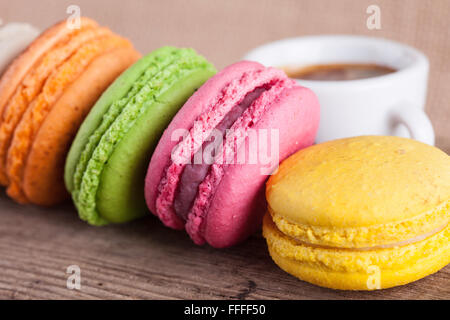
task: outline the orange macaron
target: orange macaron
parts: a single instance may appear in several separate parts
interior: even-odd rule
[[[13,61],[0,80],[0,184],[7,187],[7,194],[19,203],[31,203],[41,205],[53,205],[66,199],[68,194],[64,187],[63,176],[65,158],[71,143],[81,123],[93,105],[102,93],[114,80],[120,74],[141,56],[129,41],[117,35],[88,18],[81,18],[79,28],[72,28],[63,21],[53,26],[43,33],[17,58]]]

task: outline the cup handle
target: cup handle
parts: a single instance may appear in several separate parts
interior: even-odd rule
[[[401,124],[405,126],[409,132],[410,138],[426,143],[430,145],[434,145],[435,139],[434,131],[430,120],[424,111],[420,108],[409,103],[405,102],[400,104],[393,107],[391,111],[391,128],[393,129]]]

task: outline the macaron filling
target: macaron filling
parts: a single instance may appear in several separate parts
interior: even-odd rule
[[[176,192],[173,206],[178,217],[185,221],[187,220],[189,212],[198,193],[198,188],[201,183],[206,177],[212,164],[207,161],[204,158],[203,152],[213,146],[215,147],[218,142],[214,140],[214,137],[209,137],[202,145],[202,146],[193,156],[190,164],[187,164],[182,173],[180,179]],[[265,87],[260,87],[247,94],[243,100],[229,111],[215,129],[224,137],[227,129],[230,129],[233,124],[250,106],[267,88]],[[215,152],[216,148],[212,148],[211,157],[216,156]],[[202,159],[201,164],[194,163],[194,159]]]
[[[293,237],[285,235],[290,238],[298,244],[303,245],[309,246],[314,248],[333,249],[347,250],[358,251],[366,251],[392,248],[405,246],[419,242],[424,240],[440,232],[445,229],[448,225],[448,223],[443,225],[428,232],[424,234],[418,235],[409,239],[392,243],[372,246],[370,247],[348,248],[336,247],[321,245],[314,244],[305,242]]]
[[[406,241],[420,234],[427,234],[433,230],[437,230],[442,226],[448,224],[448,211],[450,208],[450,201],[446,201],[432,210],[412,218],[400,221],[395,221],[377,225],[355,228],[342,228],[321,226],[305,225],[298,222],[294,222],[274,212],[273,208],[269,205],[268,210],[274,222],[279,230],[290,237],[303,243],[307,243],[321,247],[358,248],[368,248]]]
[[[211,103],[209,108],[196,119],[195,124],[200,124],[201,133],[196,133],[194,124],[190,130],[189,134],[174,148],[170,162],[166,168],[160,181],[156,201],[156,210],[159,217],[167,226],[177,229],[185,228],[195,243],[200,244],[205,243],[204,234],[205,221],[210,204],[217,188],[225,172],[225,163],[231,163],[242,143],[246,139],[248,129],[255,125],[270,106],[284,90],[295,85],[295,82],[287,78],[282,71],[271,68],[264,68],[259,70],[244,73],[241,77],[230,82]],[[224,129],[231,129],[232,134],[226,134],[221,154],[216,156],[213,165],[199,165],[188,163],[211,142],[207,140],[215,128]]]

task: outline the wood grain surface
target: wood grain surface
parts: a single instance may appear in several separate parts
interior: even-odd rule
[[[258,234],[241,245],[223,250],[195,246],[185,233],[167,229],[152,216],[122,226],[92,227],[80,221],[71,203],[51,209],[17,205],[6,197],[1,189],[0,194],[0,299],[7,299],[218,299],[450,299],[450,266],[429,277],[405,286],[375,292],[351,292],[323,289],[298,280],[279,269],[269,257],[264,239]],[[26,21],[34,24],[42,29],[67,16],[66,9],[69,4],[79,4],[83,13],[131,39],[143,53],[167,44],[194,47],[221,68],[239,59],[250,49],[265,42],[287,37],[311,34],[348,33],[385,37],[413,45],[428,54],[431,65],[427,110],[435,128],[438,147],[450,154],[450,58],[449,0],[421,1],[357,0],[298,0],[266,1],[252,0],[206,1],[202,0],[182,1],[159,1],[129,0],[125,6],[121,0],[16,0],[12,1],[0,0],[0,18],[3,22]],[[366,28],[366,7],[371,4],[379,4],[382,11],[382,30],[371,31]],[[67,276],[66,267],[77,264],[81,269],[81,291],[66,288]]]
[[[167,229],[152,216],[122,226],[92,227],[79,220],[71,204],[45,210],[33,207],[19,206],[8,199],[2,194],[0,198],[0,298],[7,299],[204,299],[450,299],[450,266],[431,276],[405,286],[373,292],[359,292],[337,291],[321,288],[296,279],[284,272],[275,265],[268,255],[264,239],[257,235],[240,245],[229,249],[217,250],[207,246],[195,246],[185,233]],[[69,290],[66,286],[67,277],[66,270],[69,265],[78,265],[81,270],[81,291]]]

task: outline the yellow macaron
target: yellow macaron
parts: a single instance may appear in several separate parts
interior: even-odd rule
[[[410,139],[384,136],[363,136],[326,142],[301,150],[283,162],[275,175],[271,176],[267,184],[266,195],[270,212],[264,217],[263,234],[267,241],[270,254],[275,262],[285,271],[303,280],[328,288],[351,290],[372,290],[402,285],[422,278],[439,270],[450,262],[450,157],[439,149]]]

